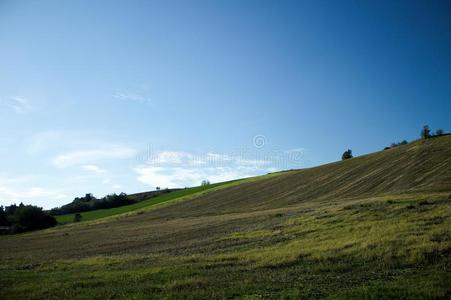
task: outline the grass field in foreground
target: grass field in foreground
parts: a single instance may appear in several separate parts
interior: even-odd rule
[[[124,215],[11,236],[0,236],[0,298],[9,299],[310,299],[451,299],[451,136],[417,142],[345,161],[308,169],[248,179],[190,196],[143,208]]]
[[[118,220],[119,224],[95,229],[80,224],[78,231],[59,231],[48,238],[49,233],[43,233],[36,245],[19,250],[19,256],[11,255],[2,259],[0,284],[4,299],[63,299],[228,299],[232,298],[251,299],[289,299],[312,298],[351,299],[444,299],[451,296],[451,260],[449,254],[451,247],[451,235],[449,224],[451,217],[451,201],[448,194],[439,193],[427,195],[416,194],[357,199],[334,204],[308,203],[289,209],[237,215],[203,217],[201,221],[186,218],[163,222],[160,218],[152,221],[152,226],[143,224],[144,220],[154,218],[151,213]],[[93,249],[75,244],[85,239]],[[143,244],[145,237],[150,235],[149,244]],[[42,252],[51,247],[58,252]],[[57,243],[58,247],[52,247],[50,243]]]

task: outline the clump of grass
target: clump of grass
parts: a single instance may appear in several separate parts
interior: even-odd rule
[[[348,290],[344,292],[339,292],[336,294],[329,297],[329,299],[385,299],[446,299],[451,293],[451,285],[448,284],[451,282],[451,274],[442,271],[436,272],[435,271],[425,276],[414,275],[412,276],[398,278],[386,282],[384,281],[378,280],[360,287]]]
[[[268,237],[274,234],[275,234],[275,232],[268,230],[254,230],[256,231],[251,231],[235,232],[225,237],[225,239],[247,239],[264,238]]]

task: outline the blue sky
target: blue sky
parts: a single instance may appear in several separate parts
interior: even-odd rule
[[[91,192],[98,196],[114,192],[132,193],[162,187],[197,186],[204,178],[213,182],[261,174],[282,169],[308,167],[340,159],[342,152],[349,147],[358,155],[376,151],[395,141],[417,139],[422,125],[451,130],[451,2],[447,1],[48,1],[3,1],[0,7],[0,204],[31,203],[49,208],[69,202],[76,196]]]

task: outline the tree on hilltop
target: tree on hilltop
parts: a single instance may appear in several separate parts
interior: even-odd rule
[[[342,155],[342,160],[344,160],[348,159],[353,158],[352,151],[353,150],[349,149],[345,151]]]
[[[424,139],[430,138],[431,136],[431,131],[428,125],[425,125],[422,130],[421,133],[421,137]]]

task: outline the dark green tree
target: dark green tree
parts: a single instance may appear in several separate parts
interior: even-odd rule
[[[8,220],[7,219],[7,215],[3,207],[4,206],[0,206],[0,226],[8,226],[9,224]]]
[[[421,133],[421,137],[424,139],[430,138],[431,136],[431,131],[428,125],[425,125],[422,130]]]
[[[82,215],[80,213],[76,213],[74,216],[74,217],[73,221],[76,222],[80,222],[82,218]]]
[[[342,155],[342,160],[344,160],[348,159],[353,158],[352,151],[353,150],[349,149],[345,151]]]
[[[43,208],[31,205],[19,205],[19,206],[12,217],[13,222],[12,222],[15,227],[15,231],[26,231],[33,230],[42,229],[54,226],[57,224],[56,219],[45,212],[44,213]]]

